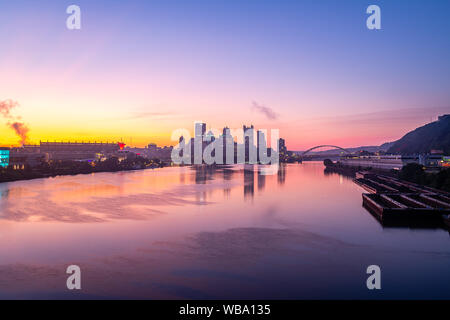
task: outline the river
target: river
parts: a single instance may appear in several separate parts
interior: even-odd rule
[[[326,174],[321,163],[306,162],[302,164],[285,165],[276,175],[263,175],[237,167],[217,169],[174,167],[151,170],[58,177],[0,184],[0,298],[15,299],[29,298],[46,299],[127,299],[131,298],[170,299],[422,299],[450,298],[450,239],[448,231],[440,229],[385,228],[362,207],[362,189],[347,178],[338,174]],[[68,290],[66,286],[66,267],[77,264],[81,269],[81,290]],[[381,267],[381,290],[367,290],[367,268],[370,264]]]

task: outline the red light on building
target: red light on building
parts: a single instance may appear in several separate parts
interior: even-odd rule
[[[124,143],[118,143],[120,150],[123,150],[126,144]]]

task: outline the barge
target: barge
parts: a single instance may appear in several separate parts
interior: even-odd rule
[[[449,193],[407,182],[391,177],[384,176],[371,173],[359,173],[354,181],[355,182],[370,193],[362,193],[363,202],[363,206],[384,225],[396,222],[396,225],[402,225],[409,226],[413,224],[427,227],[434,226],[441,227],[445,224],[447,228],[450,228],[450,197]]]
[[[441,219],[441,215],[450,215],[450,204],[446,203],[443,203],[428,195],[422,194],[363,194],[363,205],[382,220],[385,218],[409,218],[432,219]]]
[[[422,186],[414,183],[401,180],[393,177],[382,175],[375,174],[367,172],[357,172],[354,182],[362,187],[371,193],[420,193],[439,194],[445,197],[450,201],[450,193],[440,190],[425,186]]]

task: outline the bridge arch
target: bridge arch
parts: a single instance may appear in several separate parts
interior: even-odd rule
[[[310,152],[310,151],[324,147],[331,147],[337,149],[339,149],[347,153],[347,154],[351,154],[352,153],[344,148],[338,146],[332,145],[320,145],[311,148],[305,151],[301,154],[303,156]]]

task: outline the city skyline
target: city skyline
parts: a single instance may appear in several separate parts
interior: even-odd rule
[[[281,136],[285,137],[291,150],[303,150],[315,145],[332,144],[346,147],[377,145],[398,139],[410,130],[426,123],[449,110],[450,64],[448,57],[450,46],[447,39],[450,23],[446,17],[450,5],[446,3],[418,3],[407,1],[377,1],[382,9],[382,30],[372,31],[365,27],[366,3],[351,1],[340,4],[329,1],[314,2],[254,3],[245,1],[212,3],[201,1],[188,4],[178,1],[176,6],[157,2],[132,1],[119,7],[106,1],[78,1],[83,21],[81,30],[68,30],[65,26],[67,4],[48,0],[38,5],[20,0],[25,6],[8,3],[0,4],[1,37],[8,45],[0,54],[0,101],[10,99],[20,104],[10,112],[27,126],[29,143],[48,140],[123,141],[134,146],[143,146],[153,141],[159,145],[175,145],[170,139],[172,131],[179,128],[193,129],[191,123],[200,119],[210,123],[212,127],[239,127],[241,123],[253,123],[259,127],[279,129]],[[19,140],[4,118],[0,122],[1,146],[17,145]],[[420,32],[410,34],[411,21]]]
[[[0,147],[6,147],[15,148],[25,146],[31,146],[38,145],[43,142],[57,142],[73,144],[80,143],[114,143],[133,148],[145,148],[152,144],[165,147],[173,147],[177,145],[177,141],[170,138],[176,130],[166,135],[168,136],[161,140],[153,138],[148,138],[143,137],[137,144],[133,144],[134,138],[126,136],[124,137],[88,137],[72,138],[70,137],[64,138],[53,135],[54,139],[39,139],[28,140],[23,144],[20,142],[21,138],[18,133],[14,133],[13,128],[5,126],[5,131],[10,130],[9,134],[15,139],[16,143],[13,142],[9,144],[0,141]],[[385,143],[391,143],[401,138],[405,134],[413,130],[418,126],[437,121],[438,116],[430,117],[429,122],[417,120],[418,125],[414,125],[403,132],[401,136],[395,139],[387,140],[380,140],[383,142],[376,144],[361,143],[358,145],[356,144],[342,145],[342,148],[357,148],[367,146],[380,146]],[[289,148],[289,150],[299,152],[313,147],[313,143],[312,145],[305,146],[303,150],[298,148]],[[181,128],[185,130],[189,131],[191,136],[195,137],[195,121],[194,125],[194,129]],[[205,128],[207,132],[212,134],[213,131],[218,129],[209,126]],[[336,144],[325,142],[324,147],[329,147]],[[228,126],[224,126],[224,128],[235,130],[239,130],[241,128],[229,128]],[[323,141],[335,141],[335,139],[331,138]],[[411,117],[410,119],[413,124],[416,119]],[[426,115],[421,118],[426,119]],[[317,144],[319,147],[321,144]]]

